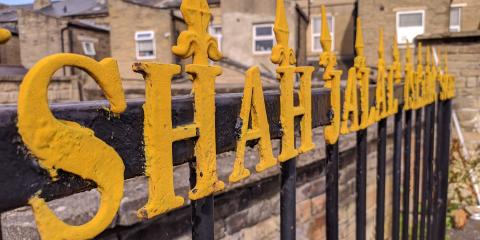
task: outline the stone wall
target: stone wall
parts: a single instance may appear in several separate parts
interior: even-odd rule
[[[56,77],[50,82],[48,93],[48,98],[49,102],[59,102],[78,101],[80,98],[80,89],[78,84],[78,80],[74,77],[70,78]],[[18,99],[18,93],[20,84],[23,78],[22,76],[0,76],[0,104],[16,104]]]
[[[7,43],[0,45],[0,64],[11,65],[20,65],[21,63],[20,59],[20,55],[19,38],[17,34],[13,34],[12,37]]]
[[[108,1],[109,5],[109,15],[108,19],[111,29],[111,49],[112,57],[118,60],[120,72],[122,79],[141,79],[141,76],[133,72],[131,67],[135,62],[139,62],[136,57],[136,51],[135,32],[140,31],[155,31],[156,59],[148,60],[157,62],[168,63],[175,62],[171,51],[171,47],[174,42],[172,39],[172,18],[169,10],[152,7],[138,5],[121,0]],[[126,80],[125,84],[130,84]]]
[[[448,68],[450,73],[456,77],[456,82],[457,96],[454,101],[454,109],[458,116],[465,135],[467,144],[472,148],[480,145],[480,31],[474,31],[470,32],[466,32],[439,34],[422,36],[418,40],[426,45],[432,46],[438,51],[442,53],[447,53],[448,57]]]
[[[396,12],[400,11],[425,10],[425,34],[441,33],[448,32],[449,26],[450,6],[451,0],[400,0],[396,1],[384,0],[376,0],[374,1],[359,1],[359,17],[361,17],[364,37],[366,59],[369,66],[376,66],[378,57],[377,53],[379,38],[379,31],[382,26],[384,30],[385,58],[389,64],[392,58],[391,51],[391,47],[393,43],[396,23]],[[403,61],[405,47],[400,45]]]
[[[260,239],[264,240],[280,238],[279,233],[280,227],[279,212],[280,166],[261,173],[255,173],[254,169],[257,155],[256,151],[248,148],[246,156],[246,166],[254,173],[246,181],[235,184],[227,184],[225,191],[215,196],[215,239]],[[147,240],[152,239],[190,239],[191,229],[189,201],[186,206],[149,221],[138,221],[135,211],[146,203],[148,185],[144,176],[126,181],[124,197],[117,217],[109,229],[95,239],[133,239]],[[297,186],[296,195],[297,227],[296,231],[297,239],[325,239],[325,170],[323,133],[321,129],[314,129],[314,139],[317,146],[315,150],[298,158],[297,163]],[[355,151],[355,133],[341,137],[340,144],[341,155],[339,195],[340,239],[353,239],[355,234],[355,174],[356,170]],[[72,224],[84,223],[93,216],[98,206],[98,193],[94,190],[50,202],[50,207],[63,219]],[[2,231],[4,240],[28,239],[39,239],[30,207],[26,207],[2,214]],[[374,239],[376,199],[376,125],[369,129],[367,197],[367,226],[368,239]],[[392,160],[392,141],[389,137],[387,156],[387,162],[385,239],[390,239],[391,218]],[[187,164],[175,168],[175,186],[177,194],[186,197],[189,187],[188,176],[189,172]],[[218,175],[226,182],[233,165],[234,153],[226,153],[218,156]],[[275,154],[279,152],[279,141],[273,141]],[[389,122],[391,134],[393,123]]]

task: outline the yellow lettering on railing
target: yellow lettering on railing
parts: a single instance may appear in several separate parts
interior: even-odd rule
[[[171,85],[172,77],[182,72],[180,66],[170,64],[138,63],[133,66],[134,71],[142,74],[146,81],[146,90],[145,103],[143,107],[144,111],[144,138],[146,165],[145,174],[149,179],[149,197],[146,205],[138,211],[139,218],[150,218],[179,207],[183,205],[184,200],[181,196],[176,196],[174,191],[173,166],[173,151],[172,146],[174,141],[197,136],[195,124],[173,128],[172,124]]]
[[[267,117],[263,91],[260,76],[260,71],[258,67],[253,67],[247,71],[243,96],[242,104],[240,112],[240,116],[237,122],[237,126],[241,128],[235,130],[240,132],[239,133],[236,146],[236,157],[233,170],[229,177],[229,182],[237,182],[248,177],[250,174],[249,170],[245,168],[244,163],[245,149],[247,141],[258,140],[259,162],[256,166],[257,173],[263,171],[276,165],[277,161],[273,155],[268,121]],[[251,118],[251,126],[249,129],[249,121]]]
[[[277,0],[276,14],[276,18],[274,26],[275,35],[277,43],[272,50],[271,61],[279,66],[277,69],[278,77],[280,81],[280,103],[281,109],[280,120],[282,127],[282,145],[281,152],[277,159],[281,162],[285,162],[295,157],[300,153],[311,151],[314,147],[311,120],[312,122],[311,111],[311,76],[314,70],[313,67],[297,67],[293,66],[296,62],[294,51],[289,46],[289,32],[284,3],[284,0]],[[298,150],[295,147],[294,121],[296,116],[301,116],[301,145]],[[293,93],[295,73],[301,74],[299,97],[299,106],[294,107],[294,97]]]
[[[114,149],[101,140],[95,137],[93,131],[74,122],[58,120],[53,115],[49,109],[47,95],[49,82],[56,71],[66,66],[78,67],[90,74],[100,86],[110,103],[110,110],[117,114],[123,112],[126,108],[126,104],[116,61],[109,58],[99,62],[85,56],[70,54],[56,54],[43,59],[33,66],[25,77],[20,88],[18,102],[18,129],[23,141],[27,147],[39,161],[41,167],[47,170],[54,180],[57,176],[57,170],[63,170],[95,182],[101,195],[100,204],[97,214],[87,223],[80,226],[72,226],[57,218],[38,194],[32,197],[28,202],[32,207],[41,238],[47,240],[80,239],[92,239],[110,225],[118,210],[123,193],[124,173],[123,161]]]
[[[322,18],[321,43],[323,51],[320,56],[319,65],[324,68],[323,80],[326,81],[324,87],[330,89],[330,96],[331,108],[329,112],[330,124],[324,128],[324,136],[327,144],[333,144],[337,143],[340,134],[341,116],[341,93],[340,78],[342,74],[342,70],[334,70],[337,65],[336,55],[331,51],[332,41],[328,25],[325,7],[323,4],[321,9],[322,13]]]

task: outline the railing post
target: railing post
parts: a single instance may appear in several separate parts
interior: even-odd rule
[[[429,104],[424,108],[425,122],[425,128],[423,149],[422,180],[422,195],[421,208],[420,231],[420,239],[428,239],[428,229],[430,221],[429,219],[430,213],[431,204],[432,184],[432,173],[433,143],[434,113],[435,115],[434,104]]]
[[[412,110],[407,110],[405,113],[405,128],[404,151],[404,172],[403,195],[403,204],[402,227],[402,240],[409,240],[409,231],[410,197],[410,181],[411,159],[411,144],[412,122],[412,114],[413,116]]]
[[[338,194],[339,172],[339,153],[338,142],[334,144],[327,144],[326,147],[326,227],[327,227],[326,231],[327,239],[330,240],[334,240],[338,239],[339,235],[339,231],[338,224],[339,226],[338,209]]]
[[[210,196],[191,202],[192,216],[191,215],[192,231],[192,239],[197,240],[214,239],[214,196],[210,194]],[[196,167],[195,161],[189,163],[190,171],[190,184],[193,188],[196,184]]]
[[[281,225],[281,240],[291,240],[295,239],[296,231],[296,158],[294,158],[281,164],[281,188],[280,203]]]
[[[418,239],[419,211],[418,212],[419,207],[420,189],[420,169],[421,161],[422,127],[422,109],[416,109],[415,112],[415,140],[414,145],[415,143],[414,162],[414,181],[413,204],[413,211],[412,215],[413,219],[412,224],[412,240]]]
[[[445,101],[439,101],[438,105],[437,132],[436,158],[437,174],[437,182],[436,197],[433,203],[434,209],[434,219],[432,233],[432,239],[437,240],[441,240],[445,239],[446,231],[446,216],[447,206],[448,184],[449,161],[450,153],[450,146],[451,130],[450,130],[452,110],[452,100],[447,100]]]
[[[357,194],[356,199],[356,240],[366,240],[366,226],[367,222],[366,217],[366,205],[367,183],[367,139],[368,137],[366,129],[362,129],[357,132],[357,158],[356,181],[356,190]]]
[[[384,240],[384,235],[385,203],[385,189],[386,167],[386,156],[387,134],[387,118],[383,118],[378,123],[378,134],[377,157],[377,191],[376,202],[377,206],[376,213],[376,240]]]
[[[395,114],[394,119],[394,139],[393,162],[393,181],[392,206],[392,240],[398,240],[400,236],[400,212],[401,176],[401,167],[402,145],[402,123],[403,113],[402,106],[399,106],[399,111]]]
[[[435,193],[436,188],[434,187],[437,183],[436,182],[436,178],[434,168],[434,155],[435,137],[434,139],[435,133],[435,124],[436,120],[435,116],[436,112],[436,105],[434,101],[430,107],[430,133],[429,137],[430,145],[428,150],[429,162],[428,166],[429,176],[429,182],[428,189],[429,194],[427,200],[428,201],[427,206],[428,206],[427,211],[427,232],[426,239],[431,239],[432,234],[433,212],[434,211],[433,204],[433,197]]]

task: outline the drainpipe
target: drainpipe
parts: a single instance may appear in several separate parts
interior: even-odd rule
[[[61,41],[61,49],[62,53],[65,53],[65,42],[64,33],[69,27],[67,23],[67,26],[63,27],[61,30],[61,35],[60,33]],[[66,67],[64,67],[62,68],[63,72],[63,75],[66,76]]]

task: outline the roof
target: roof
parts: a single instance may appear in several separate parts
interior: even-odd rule
[[[52,2],[52,4],[37,11],[48,15],[58,17],[63,17],[85,15],[108,14],[108,8],[107,4],[100,3],[96,0],[65,0],[59,1]]]
[[[156,8],[179,8],[181,4],[182,0],[123,0],[123,1],[143,6],[151,7]],[[208,4],[219,4],[221,0],[208,0]]]
[[[474,38],[478,39],[480,36],[480,30],[476,30],[472,31],[468,31],[454,32],[449,32],[430,34],[426,34],[415,37],[417,41],[434,40],[459,39],[457,38]]]
[[[69,23],[70,26],[78,27],[81,28],[86,29],[99,31],[108,32],[110,31],[110,28],[108,26],[104,25],[100,25],[95,23],[95,22],[87,20],[70,20]]]

